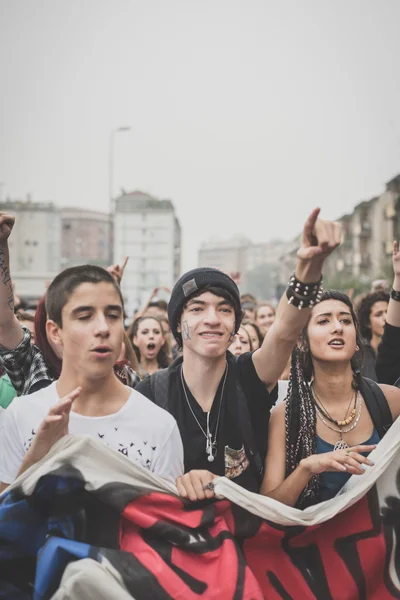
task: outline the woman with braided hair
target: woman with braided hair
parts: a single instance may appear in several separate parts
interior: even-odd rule
[[[400,390],[390,385],[378,385],[361,377],[356,362],[356,354],[361,344],[358,321],[351,301],[345,294],[334,291],[326,291],[313,309],[293,354],[287,400],[272,411],[269,429],[269,442],[261,493],[289,505],[303,508],[335,496],[351,475],[362,475],[366,469],[365,465],[374,465],[367,457],[380,440],[378,429],[371,416],[371,395],[375,402],[384,402],[392,422],[400,413]]]

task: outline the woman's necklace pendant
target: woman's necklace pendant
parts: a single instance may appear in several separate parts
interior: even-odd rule
[[[342,437],[336,442],[336,443],[334,446],[334,451],[341,450],[345,450],[349,448],[348,444],[344,441]]]
[[[214,460],[214,456],[211,454],[209,454],[208,458],[208,462],[213,462]]]

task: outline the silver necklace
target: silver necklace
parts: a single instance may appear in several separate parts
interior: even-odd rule
[[[196,416],[190,404],[187,393],[184,379],[183,374],[183,366],[181,366],[181,380],[184,393],[187,403],[192,414],[199,427],[206,439],[206,452],[208,456],[208,461],[212,463],[215,459],[214,451],[216,448],[216,441],[218,429],[225,386],[226,382],[228,371],[229,366],[227,362],[226,366],[222,388],[220,398],[220,403],[216,426],[214,437],[214,441],[212,438],[212,434],[210,430],[209,422],[210,416],[210,411],[207,412],[207,431],[204,430]]]
[[[325,426],[331,430],[336,432],[340,434],[339,440],[335,443],[334,447],[334,451],[338,450],[347,449],[349,448],[348,444],[344,441],[343,437],[343,433],[347,433],[354,429],[357,425],[360,419],[362,406],[361,396],[358,391],[359,410],[358,414],[353,424],[346,429],[342,428],[338,429],[332,426],[326,422],[319,410],[316,411],[317,415]]]

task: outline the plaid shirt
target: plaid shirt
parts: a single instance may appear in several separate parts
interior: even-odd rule
[[[16,348],[10,350],[5,348],[0,345],[0,363],[7,373],[18,396],[29,394],[47,386],[56,379],[51,373],[45,362],[43,355],[39,348],[31,343],[31,338],[30,331],[26,328],[22,326],[23,334],[23,338]],[[139,383],[140,379],[136,372],[126,365],[122,374],[119,369],[117,376],[128,386],[134,388]]]

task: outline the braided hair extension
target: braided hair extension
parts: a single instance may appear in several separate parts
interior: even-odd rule
[[[299,338],[298,343],[292,354],[291,369],[285,411],[286,449],[286,478],[297,468],[301,460],[316,453],[317,449],[316,418],[316,410],[310,385],[313,375],[313,367],[307,331],[308,321]],[[304,489],[295,506],[302,509],[319,502],[319,475],[314,475]],[[356,330],[356,343],[361,346],[361,342],[357,317],[350,299],[343,293],[330,290],[322,294],[321,303],[325,300],[337,300],[346,304],[350,309]],[[354,376],[353,384],[356,389],[360,388],[361,378],[358,362],[360,356],[352,358],[352,365]]]
[[[296,347],[292,354],[291,370],[286,401],[285,416],[286,442],[286,478],[297,467],[302,459],[316,453],[317,440],[316,431],[316,411],[311,392],[309,382],[306,380],[301,359],[301,351]],[[297,508],[304,508],[317,502],[319,497],[319,476],[313,476],[296,503]]]

